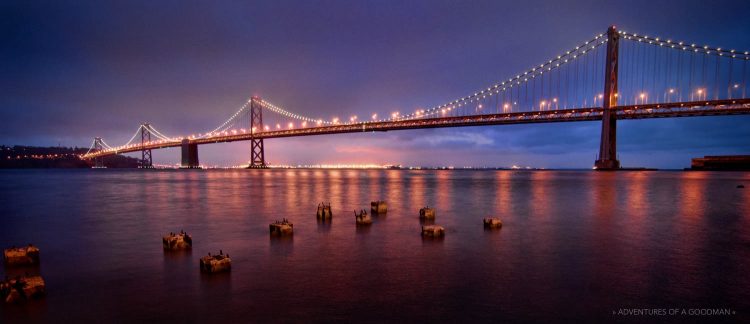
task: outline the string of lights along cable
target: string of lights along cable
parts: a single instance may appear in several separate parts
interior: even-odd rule
[[[300,107],[305,114],[295,112],[256,96],[246,99],[236,112],[215,127],[203,132],[177,136],[167,135],[146,122],[139,125],[132,137],[122,145],[110,146],[100,138],[95,139],[84,158],[94,156],[181,145],[184,141],[200,143],[221,142],[267,137],[300,136],[328,133],[375,130],[402,129],[408,127],[447,127],[473,123],[487,123],[486,118],[508,118],[509,122],[535,122],[527,119],[537,116],[539,122],[554,121],[587,112],[594,115],[604,107],[604,100],[610,100],[610,107],[630,107],[644,117],[648,111],[640,113],[639,107],[653,109],[684,109],[715,110],[730,107],[722,101],[730,100],[744,109],[747,90],[749,52],[698,44],[618,30],[612,33],[601,33],[543,62],[501,81],[454,100],[427,108],[418,108],[411,111],[369,112],[353,113],[348,118],[333,116],[315,116],[315,107]],[[611,62],[616,62],[613,98],[604,98],[607,72],[612,72]],[[263,111],[255,116],[262,119],[253,123],[252,111]],[[607,51],[614,47],[616,60]],[[138,133],[154,136],[142,136],[139,141]]]

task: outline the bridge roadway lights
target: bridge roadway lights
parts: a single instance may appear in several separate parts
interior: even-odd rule
[[[182,139],[181,152],[182,159],[180,168],[185,169],[196,169],[200,168],[198,157],[198,148],[196,143],[192,143],[187,139]]]

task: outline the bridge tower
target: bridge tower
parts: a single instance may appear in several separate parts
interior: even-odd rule
[[[262,137],[256,137],[255,134],[264,130],[264,128],[262,117],[262,110],[261,99],[256,96],[251,97],[250,112],[251,149],[251,159],[248,168],[267,168],[264,156],[264,145]]]
[[[595,162],[595,168],[598,170],[615,170],[620,168],[620,163],[617,159],[616,142],[616,121],[617,115],[613,108],[617,106],[618,61],[619,41],[619,35],[615,26],[610,26],[607,32],[607,48],[605,65],[605,81],[603,106],[602,127],[599,153],[598,158]]]
[[[153,168],[152,159],[152,149],[142,149],[141,151],[142,155],[142,159],[141,159],[139,168]],[[141,125],[141,148],[144,148],[146,144],[151,141],[151,137],[150,124],[145,123]]]
[[[93,149],[97,152],[99,152],[103,151],[104,147],[102,143],[102,138],[100,137],[95,137],[94,141],[94,145]],[[103,157],[99,156],[99,157],[94,158],[94,168],[104,168],[104,166]]]

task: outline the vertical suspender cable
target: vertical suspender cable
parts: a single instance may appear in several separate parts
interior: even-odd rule
[[[682,84],[681,80],[682,64],[682,57],[683,51],[679,51],[678,54],[678,68],[676,72],[676,77],[678,93],[678,101],[682,101],[682,93],[685,90],[681,88],[681,84]]]
[[[706,79],[705,81],[706,73],[706,58],[707,54],[706,53],[702,53],[701,58],[702,56],[702,63],[701,82],[701,88],[705,88],[705,87]],[[702,90],[705,91],[705,90],[706,89]]]
[[[531,110],[533,111],[535,107],[536,97],[536,78],[535,71],[532,75],[531,82],[532,80],[532,91]]]
[[[656,81],[658,68],[657,63],[657,54],[658,46],[653,46],[654,52],[653,59],[652,61],[653,69],[649,70],[650,71],[654,71],[653,77],[651,78],[652,82],[652,87],[648,90],[652,93],[651,97],[655,98],[653,102],[656,102],[658,98],[657,95],[657,88]]]
[[[690,101],[693,101],[693,56],[694,56],[692,51],[688,54],[690,54],[690,81],[688,81],[688,91],[690,91]]]
[[[742,97],[744,100],[746,93],[746,71],[747,61],[747,57],[746,56],[744,60],[743,61],[742,80],[743,88]]]
[[[733,69],[734,71],[732,64],[734,63],[734,59],[733,58],[729,58],[729,80],[727,84],[727,98],[732,99],[732,91],[734,88],[732,85],[732,75]]]
[[[720,67],[719,60],[720,57],[717,52],[716,59],[715,78],[714,90],[714,94],[715,100],[718,100],[719,96],[718,95],[719,70]]]
[[[643,62],[644,67],[641,70],[641,88],[638,92],[643,93],[643,91],[646,85],[646,45],[641,45],[641,59],[638,61]],[[643,103],[643,100],[641,100],[641,103]]]
[[[664,89],[666,98],[664,98],[665,103],[666,102],[671,102],[672,98],[672,94],[670,92],[669,94],[669,89],[673,87],[669,83],[669,73],[671,69],[672,65],[672,60],[670,60],[671,54],[671,52],[668,48],[664,53],[664,59],[666,64],[666,68],[664,70],[664,85],[666,88]]]

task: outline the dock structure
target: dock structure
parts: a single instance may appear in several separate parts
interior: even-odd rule
[[[488,217],[483,219],[483,223],[485,228],[491,228],[489,229],[496,228],[501,228],[503,224],[501,220],[498,218],[492,218]]]
[[[177,250],[190,249],[192,246],[192,237],[181,229],[180,233],[170,233],[163,237],[163,248],[166,250]]]
[[[371,213],[374,214],[386,214],[387,212],[387,202],[385,201],[372,201],[371,204]]]
[[[690,170],[705,170],[740,171],[746,171],[750,170],[750,155],[729,155],[725,156],[705,156],[701,158],[693,158],[691,161],[691,166]]]
[[[367,214],[366,210],[361,210],[359,214],[356,210],[354,212],[356,225],[359,226],[366,226],[372,224],[372,220],[371,216]]]
[[[322,202],[318,204],[317,211],[317,218],[320,219],[328,219],[332,218],[332,214],[330,201],[326,206],[326,204]]]
[[[421,234],[423,238],[439,238],[444,237],[445,233],[445,229],[441,226],[435,225],[424,225],[426,226],[422,226],[422,230]]]
[[[0,297],[7,303],[19,302],[30,299],[35,299],[43,297],[45,294],[45,282],[41,276],[20,276],[15,278],[6,280],[0,282]]]
[[[276,221],[269,225],[270,235],[275,236],[286,236],[293,235],[293,224],[288,220],[284,218],[280,221]]]
[[[40,250],[36,247],[30,244],[25,247],[12,247],[4,250],[4,261],[6,266],[17,266],[34,265],[38,265],[40,261]]]
[[[231,270],[231,259],[228,254],[224,255],[221,249],[218,255],[212,255],[209,252],[208,255],[201,258],[200,261],[200,268],[202,272],[211,273],[226,272]]]
[[[427,206],[420,209],[419,214],[420,219],[435,219],[435,210]]]

